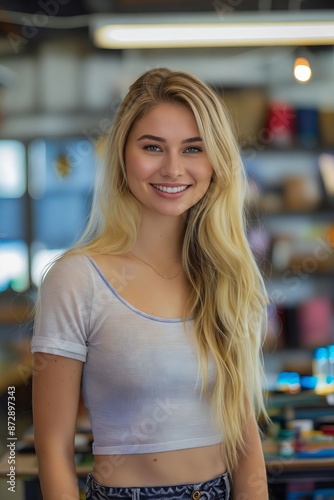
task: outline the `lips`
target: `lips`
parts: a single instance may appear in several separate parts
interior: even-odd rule
[[[162,192],[172,194],[179,193],[184,191],[190,186],[188,185],[168,186],[157,184],[152,184],[153,187]]]

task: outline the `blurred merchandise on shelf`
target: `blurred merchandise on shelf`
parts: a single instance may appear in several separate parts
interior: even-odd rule
[[[294,490],[287,491],[285,498],[285,500],[334,500],[334,488],[324,488],[326,489],[320,488],[314,489],[314,483],[309,483],[311,489],[309,491],[307,488],[307,483],[300,484],[296,483]]]
[[[290,211],[310,211],[315,210],[320,207],[322,199],[321,198],[321,192],[319,183],[314,182],[314,179],[304,175],[287,175],[283,180],[283,205],[285,210]]]
[[[313,423],[312,419],[297,419],[295,420],[291,420],[288,424],[289,429],[293,429],[297,435],[301,433],[306,433],[313,430]]]
[[[328,376],[330,377],[330,381],[334,381],[334,345],[330,345],[329,347],[328,345]]]
[[[334,500],[334,488],[320,489],[321,488],[317,489],[313,492],[313,496],[312,500]]]
[[[294,240],[295,242],[294,236],[289,234],[280,234],[271,237],[271,251],[270,260],[273,272],[280,273],[288,269],[290,266],[293,254]]]
[[[287,429],[285,429],[280,431],[279,436],[279,456],[287,459],[291,458],[295,456],[295,436],[293,430]]]
[[[327,345],[313,350],[313,357],[307,365],[301,366],[299,371],[286,370],[277,374],[271,373],[270,377],[266,384],[267,390],[277,392],[289,394],[296,394],[305,391],[314,391],[315,394],[324,395],[329,395],[334,394],[334,376],[332,375],[333,369],[333,357],[334,345]]]
[[[280,378],[285,389],[283,393],[271,391],[268,400],[268,409],[271,419],[271,423],[266,431],[266,438],[263,443],[263,449],[267,459],[295,459],[334,458],[334,411],[325,394],[318,394],[313,391],[304,391],[296,392],[287,390],[287,384],[283,381],[288,381],[290,375],[293,383],[298,386],[298,374],[282,373]],[[326,423],[322,424],[324,418]]]
[[[318,145],[319,136],[318,115],[318,110],[315,108],[296,108],[296,128],[297,144],[305,148],[310,149],[315,149]]]
[[[240,89],[228,89],[215,89],[221,94],[232,119],[241,148],[256,148],[256,144],[274,148],[287,149],[294,147],[299,147],[307,150],[316,149],[320,147],[329,148],[334,147],[334,111],[332,107],[297,106],[283,100],[270,100],[265,89],[260,88]]]
[[[271,102],[268,107],[266,126],[267,136],[261,139],[270,142],[272,146],[288,147],[293,145],[295,130],[295,111],[288,103],[282,102]]]
[[[257,143],[261,142],[267,114],[268,103],[266,93],[263,89],[252,88],[246,89],[224,89],[222,95],[225,104],[231,116],[235,131],[237,135],[239,143],[242,147],[247,147]]]
[[[309,366],[312,370],[302,370],[301,372],[291,371],[285,371],[278,373],[276,377],[272,374],[270,381],[270,388],[268,385],[268,390],[290,394],[296,394],[302,391],[306,391],[313,390],[315,394],[325,395],[334,394],[334,378],[331,374],[332,368],[329,361],[333,347],[332,345],[314,349],[312,362]]]
[[[272,273],[283,273],[283,279],[293,285],[297,281],[305,280],[312,275],[330,272],[334,272],[334,252],[330,245],[328,245],[326,235],[329,226],[324,226],[321,228],[318,224],[317,228],[321,231],[311,231],[309,234],[300,232],[294,235],[288,234],[279,234],[272,237],[271,253],[270,260],[272,264]],[[318,232],[316,239],[312,238],[312,232]],[[310,229],[316,229],[316,227],[310,225]]]
[[[303,151],[280,152],[276,151],[261,151],[251,155],[245,152],[243,156],[248,178],[248,187],[246,195],[247,206],[262,211],[263,215],[301,213],[315,213],[332,209],[334,197],[334,152],[312,153],[307,154]]]
[[[334,109],[319,109],[319,124],[321,144],[326,147],[334,147]]]
[[[278,374],[277,379],[277,390],[280,391],[290,393],[296,393],[300,391],[301,389],[300,377],[298,373],[296,372],[282,372]]]
[[[320,178],[317,173],[317,158],[307,158],[308,165],[304,164],[306,172],[302,173],[304,153],[301,158],[296,154],[294,165],[298,173],[291,175],[294,158],[280,157],[276,154],[261,153],[255,160],[246,159],[246,166],[249,177],[249,185],[247,196],[248,235],[251,246],[261,267],[270,277],[276,274],[288,273],[283,277],[286,281],[291,275],[304,279],[303,275],[334,272],[334,230],[332,209],[329,202],[331,198],[323,194]],[[333,162],[333,185],[334,183],[334,155],[329,155]],[[327,178],[327,186],[331,185]]]
[[[309,483],[310,490],[307,489],[307,483],[300,484],[296,483],[294,490],[287,491],[285,498],[285,500],[334,500],[334,488],[315,488],[313,483]]]
[[[333,224],[329,226],[328,229],[326,236],[327,241],[329,246],[333,248],[334,250],[334,224]]]
[[[334,343],[334,300],[327,296],[315,296],[292,306],[284,305],[276,309],[280,319],[279,328],[275,317],[275,329],[271,336],[280,336],[280,346],[288,348],[298,348],[309,349],[320,348]],[[331,361],[328,365],[331,371],[327,375],[331,375],[333,371],[333,354],[331,350]],[[272,322],[274,322],[269,315],[269,323],[272,329]],[[301,373],[312,375],[311,371]]]
[[[326,296],[321,297],[315,297],[301,304],[298,308],[298,318],[299,336],[300,344],[304,347],[314,347],[323,345],[331,342],[333,337],[333,305],[331,299]]]
[[[324,153],[319,155],[319,170],[324,192],[324,198],[325,204],[331,207],[334,207],[334,154]]]
[[[313,375],[317,378],[317,383],[316,390],[317,388],[319,393],[321,390],[326,391],[328,386],[332,387],[334,393],[334,377],[333,373],[334,357],[334,345],[327,345],[329,346],[320,347],[314,350],[313,359]]]
[[[313,500],[313,492],[315,487],[315,483],[313,482],[303,482],[302,484],[298,483],[291,483],[287,485],[287,487],[285,499],[288,500]]]

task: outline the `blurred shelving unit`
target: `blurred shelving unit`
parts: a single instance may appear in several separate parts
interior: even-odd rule
[[[334,128],[326,132],[326,139],[321,135],[318,110],[312,109],[313,123],[306,135],[297,119],[302,110],[295,109],[288,103],[269,103],[265,107],[260,98],[260,111],[250,128],[249,122],[243,130],[242,115],[249,107],[242,102],[238,113],[238,106],[234,100],[231,110],[234,117],[248,178],[247,209],[248,237],[256,259],[262,271],[270,298],[268,331],[264,347],[264,353],[267,381],[273,390],[268,398],[267,407],[274,424],[271,437],[263,441],[271,500],[330,498],[334,491],[334,359],[325,358],[320,384],[319,363],[315,363],[315,351],[333,352],[327,347],[334,343]],[[288,387],[280,387],[280,380],[292,378],[299,383]],[[300,425],[306,425],[310,431],[303,434],[298,430]],[[313,390],[302,389],[300,382],[313,385]],[[250,101],[255,92],[249,92]]]
[[[303,105],[297,102],[294,106],[292,97],[287,101],[274,99],[268,95],[268,88],[238,89],[221,91],[225,103],[232,117],[242,151],[243,159],[248,177],[247,206],[248,237],[256,259],[263,273],[271,302],[269,310],[269,327],[265,345],[265,353],[270,362],[275,361],[272,372],[291,370],[293,362],[285,354],[291,350],[299,350],[295,370],[311,374],[313,349],[334,343],[334,290],[332,285],[334,273],[334,129],[331,125],[334,119],[334,107],[318,106],[313,102]]]

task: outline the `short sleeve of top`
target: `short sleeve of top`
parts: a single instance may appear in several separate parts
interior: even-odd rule
[[[88,258],[83,255],[73,255],[63,257],[53,265],[46,275],[39,290],[39,296],[37,301],[31,352],[44,352],[63,356],[86,362],[92,299],[94,285],[90,269],[87,264]]]

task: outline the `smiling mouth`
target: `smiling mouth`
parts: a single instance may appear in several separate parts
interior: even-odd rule
[[[186,189],[190,187],[190,185],[179,186],[175,187],[169,187],[161,185],[153,184],[152,185],[152,186],[160,191],[167,193],[171,193],[171,194],[175,193],[179,193],[186,190]]]

